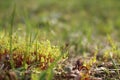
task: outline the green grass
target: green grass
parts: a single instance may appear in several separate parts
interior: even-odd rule
[[[7,1],[1,0],[0,2],[1,6],[0,7],[1,11],[0,16],[0,30],[1,34],[0,47],[0,54],[3,54],[6,49],[10,55],[10,62],[12,69],[16,69],[16,65],[13,57],[16,53],[20,53],[17,57],[21,56],[25,58],[22,61],[22,65],[20,65],[20,68],[24,68],[23,72],[27,69],[29,65],[27,62],[31,59],[33,59],[33,63],[34,62],[39,60],[40,53],[51,53],[51,58],[56,58],[53,54],[57,52],[58,53],[64,54],[65,51],[66,53],[66,47],[69,54],[69,55],[82,56],[91,55],[95,52],[94,48],[97,46],[101,49],[97,52],[101,52],[105,55],[102,55],[102,59],[106,58],[108,59],[105,59],[109,61],[109,57],[116,69],[118,69],[114,61],[115,58],[118,63],[120,55],[119,50],[119,45],[120,37],[119,39],[120,33],[119,34],[120,28],[120,4],[119,6],[120,2],[119,0],[104,0],[106,1],[98,0],[90,0],[92,1],[86,0],[68,0],[70,1],[64,0],[59,1],[53,0],[46,1],[44,0],[29,0],[23,1],[25,0],[17,1],[18,0]],[[53,62],[55,63],[51,63],[52,66],[50,67],[46,70],[42,72],[41,71],[41,75],[37,74],[33,74],[31,75],[33,79],[34,80],[38,80],[36,79],[40,78],[40,80],[51,80],[53,75],[52,74],[53,65],[56,65],[57,65],[57,61]],[[109,54],[110,52],[115,53],[113,58]],[[15,6],[13,6],[14,1],[15,2]],[[32,60],[30,60],[30,61],[33,65]],[[37,55],[33,55],[34,52]],[[39,68],[35,68],[35,72],[37,69]],[[119,77],[119,73],[117,71],[118,75]],[[114,42],[110,41],[115,41],[115,44]],[[109,47],[109,49],[105,48]],[[46,58],[42,60],[44,61]],[[109,35],[109,37],[106,36]],[[58,47],[55,46],[57,45]]]
[[[11,17],[10,23],[10,27],[9,31],[10,29],[9,34],[10,40],[9,38],[10,48],[10,62],[12,69],[14,69],[14,65],[13,56],[12,51],[13,53],[12,46],[12,41],[13,29],[14,20],[15,14],[16,6],[14,6],[13,11]]]

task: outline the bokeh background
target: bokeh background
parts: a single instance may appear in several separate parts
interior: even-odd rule
[[[49,40],[54,44],[59,43],[60,45],[67,44],[71,45],[70,50],[75,53],[81,53],[88,52],[88,48],[94,46],[92,45],[97,45],[104,44],[107,38],[107,35],[110,35],[114,40],[119,42],[120,40],[120,14],[120,0],[58,0],[10,0],[0,0],[0,29],[1,31],[6,30],[8,29],[10,20],[10,17],[14,8],[16,9],[15,11],[14,30],[15,32],[23,30],[24,32],[25,27],[30,26],[31,26],[31,31],[31,33],[35,33],[32,30],[37,30],[39,33],[39,39],[44,40],[48,39]]]

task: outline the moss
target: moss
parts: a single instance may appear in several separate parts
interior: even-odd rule
[[[48,64],[52,63],[60,54],[61,53],[59,47],[55,46],[52,45],[49,40],[44,41],[40,41],[36,40],[32,43],[30,43],[30,44],[26,46],[25,36],[22,36],[20,39],[19,35],[15,35],[13,36],[12,45],[12,55],[13,55],[12,57],[14,61],[15,65],[15,67],[22,67],[23,63],[25,59],[26,58],[26,62],[24,62],[28,65],[30,65],[36,62],[38,62],[37,67],[41,67],[39,68],[43,69],[43,66],[45,70],[48,66]],[[7,35],[3,37],[1,37],[0,42],[0,55],[2,55],[0,56],[5,55],[4,58],[8,55],[9,55],[10,52],[9,47],[10,47],[9,44],[9,36]],[[4,59],[0,58],[0,62],[1,61]],[[2,33],[0,33],[1,35],[5,35]],[[24,53],[25,54],[28,56],[25,57]],[[26,49],[27,47],[28,49],[28,50]]]

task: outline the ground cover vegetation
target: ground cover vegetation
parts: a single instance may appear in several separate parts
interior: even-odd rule
[[[120,39],[119,37],[120,35],[119,30],[120,32],[120,1],[118,0],[72,0],[66,1],[68,0],[59,0],[61,1],[53,0],[19,0],[21,1],[15,0],[1,0],[0,3],[0,61],[0,80],[119,80],[120,78],[120,59],[119,61],[120,55],[120,42],[119,44]]]

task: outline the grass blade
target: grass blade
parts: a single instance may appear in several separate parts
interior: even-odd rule
[[[9,41],[10,49],[9,47],[10,51],[10,63],[13,70],[14,68],[14,64],[12,51],[12,37],[13,31],[14,21],[15,15],[16,5],[14,3],[14,6],[11,17],[10,22],[10,28],[9,32],[10,42]]]

